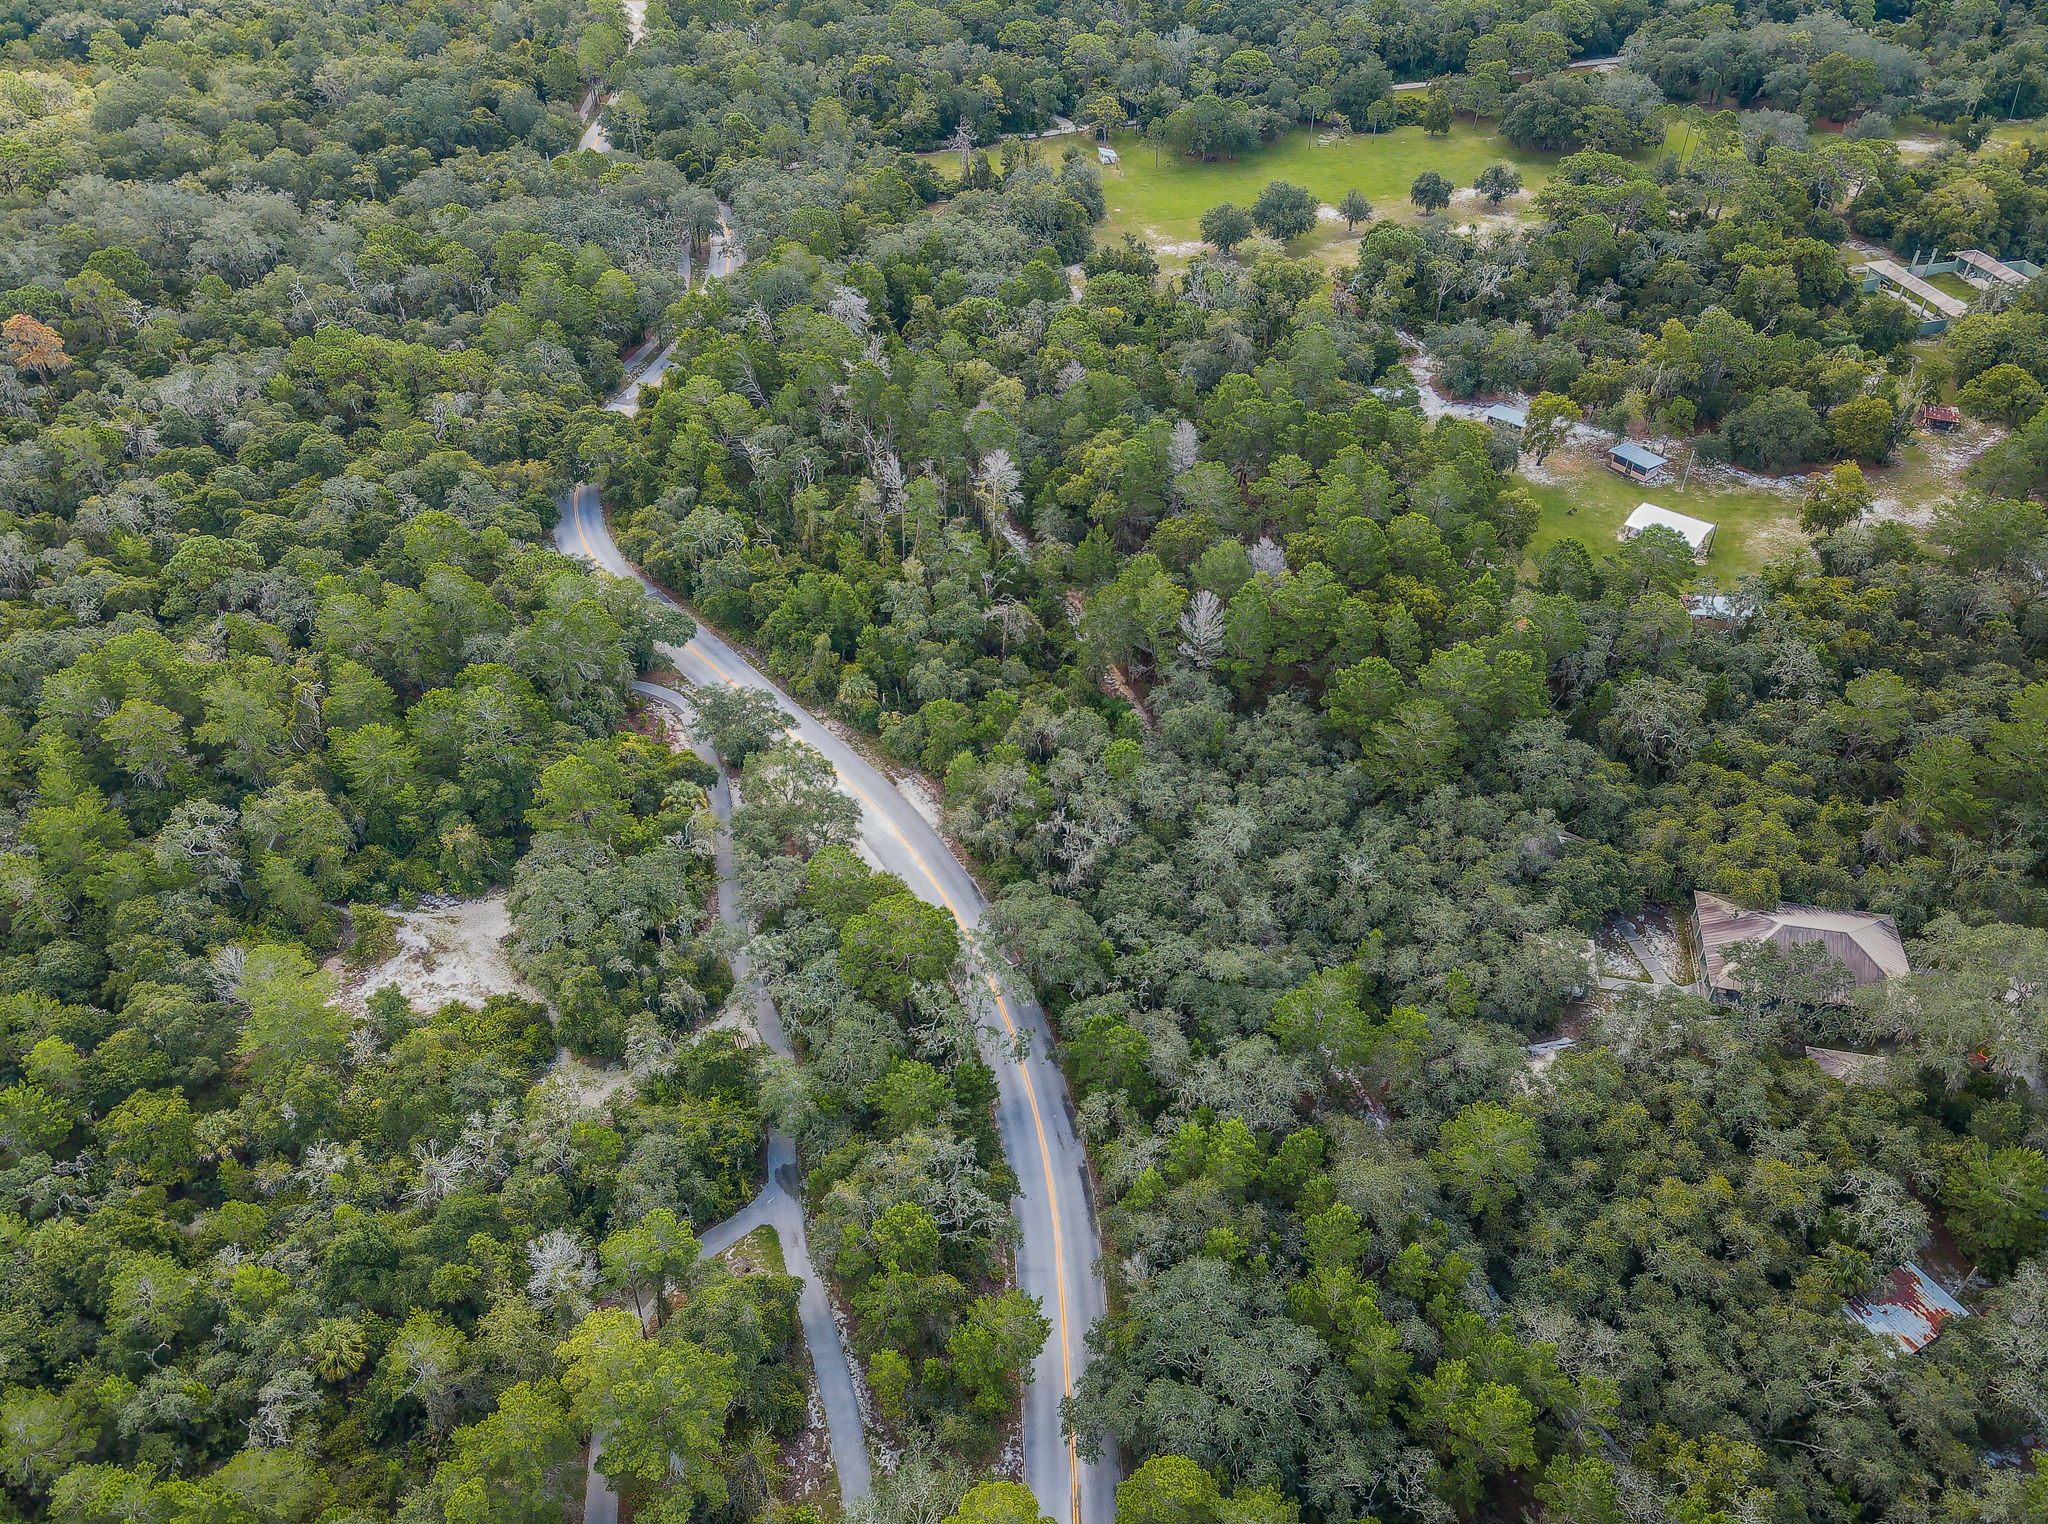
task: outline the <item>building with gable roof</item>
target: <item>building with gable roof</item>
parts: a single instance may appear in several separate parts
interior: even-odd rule
[[[1911,972],[1900,932],[1891,917],[1880,914],[1783,903],[1772,910],[1746,910],[1719,896],[1696,891],[1695,916],[1709,989],[1718,994],[1739,994],[1743,984],[1730,962],[1740,944],[1766,940],[1787,951],[1795,945],[1819,942],[1845,967],[1859,988]]]

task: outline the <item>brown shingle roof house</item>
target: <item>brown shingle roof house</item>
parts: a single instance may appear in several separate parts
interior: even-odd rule
[[[1695,910],[1708,984],[1715,991],[1738,992],[1743,986],[1730,964],[1730,956],[1739,944],[1769,939],[1783,951],[1807,942],[1821,942],[1847,968],[1856,986],[1873,984],[1909,973],[1910,968],[1900,933],[1890,916],[1785,903],[1766,911],[1745,910],[1717,895],[1695,892]]]

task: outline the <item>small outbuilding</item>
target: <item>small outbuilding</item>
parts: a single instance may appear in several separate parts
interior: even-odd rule
[[[1881,1085],[1886,1077],[1888,1063],[1884,1055],[1846,1050],[1823,1049],[1807,1045],[1803,1049],[1805,1056],[1824,1073],[1846,1085]]]
[[[1696,558],[1703,557],[1710,551],[1716,528],[1715,524],[1665,509],[1652,503],[1644,502],[1631,512],[1618,535],[1622,540],[1631,540],[1648,528],[1661,527],[1673,530],[1684,538]]]
[[[2022,259],[2002,260],[1974,248],[1955,251],[1952,257],[1958,274],[1968,283],[1980,289],[1989,289],[1997,285],[2022,287],[2041,273],[2040,267]]]
[[[1911,972],[1901,935],[1892,917],[1875,913],[1782,903],[1773,910],[1747,910],[1720,896],[1695,892],[1695,917],[1709,990],[1718,995],[1738,994],[1744,986],[1730,962],[1740,944],[1771,941],[1783,952],[1804,943],[1820,942],[1848,971],[1851,981],[1858,987],[1879,983]]]
[[[1853,1322],[1893,1344],[1887,1352],[1894,1355],[1917,1353],[1932,1343],[1948,1320],[1969,1315],[1967,1310],[1918,1265],[1909,1262],[1893,1271],[1877,1288],[1844,1304],[1844,1314]]]
[[[1960,409],[1952,405],[1934,404],[1921,408],[1921,421],[1929,429],[1937,432],[1948,433],[1955,431],[1961,425],[1962,417]]]
[[[1627,442],[1621,442],[1611,447],[1607,456],[1607,466],[1632,481],[1649,483],[1662,474],[1670,463],[1666,458],[1646,448]]]
[[[1106,145],[1098,145],[1098,158],[1100,163],[1104,165],[1116,165],[1119,161],[1118,151]]]
[[[1528,426],[1527,408],[1505,403],[1497,403],[1488,408],[1482,418],[1489,424],[1501,426],[1515,433],[1520,433]]]

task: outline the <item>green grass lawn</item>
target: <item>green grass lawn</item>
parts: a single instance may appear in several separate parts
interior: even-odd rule
[[[1696,477],[1681,488],[1674,484],[1645,487],[1628,481],[1603,466],[1590,454],[1578,450],[1551,455],[1542,474],[1555,480],[1522,482],[1541,507],[1540,523],[1528,549],[1531,558],[1563,538],[1579,538],[1597,558],[1613,547],[1628,513],[1644,501],[1717,524],[1713,548],[1701,570],[1726,587],[1742,574],[1757,570],[1799,545],[1798,496],[1738,485],[1706,484]]]
[[[779,1235],[774,1227],[765,1225],[754,1230],[725,1250],[722,1257],[735,1273],[755,1273],[786,1274],[786,1265]]]
[[[1469,187],[1480,171],[1493,163],[1507,163],[1520,170],[1529,193],[1540,187],[1561,155],[1527,152],[1476,126],[1460,123],[1444,138],[1431,138],[1418,127],[1397,128],[1377,135],[1349,135],[1321,145],[1301,131],[1232,160],[1204,162],[1158,151],[1136,134],[1114,134],[1111,139],[1123,162],[1104,170],[1103,183],[1109,212],[1097,236],[1112,240],[1132,231],[1160,248],[1199,241],[1199,217],[1212,206],[1228,200],[1249,207],[1267,182],[1278,179],[1302,185],[1332,207],[1352,188],[1363,192],[1379,216],[1414,216],[1408,188],[1422,171],[1433,168],[1460,187]],[[1485,210],[1482,202],[1460,201],[1452,212],[1469,216]],[[1342,236],[1342,223],[1325,223],[1318,233]],[[1312,233],[1302,243],[1319,241]]]
[[[1317,142],[1305,131],[1291,131],[1280,140],[1238,157],[1205,162],[1176,155],[1169,147],[1156,152],[1139,134],[1119,132],[1110,136],[1122,162],[1102,169],[1108,216],[1095,232],[1099,242],[1113,242],[1130,232],[1148,241],[1169,263],[1181,264],[1196,251],[1201,214],[1220,202],[1233,201],[1248,208],[1268,181],[1279,179],[1303,186],[1331,207],[1354,187],[1367,196],[1377,216],[1411,218],[1418,214],[1407,198],[1412,181],[1426,169],[1435,169],[1463,189],[1488,165],[1505,162],[1520,170],[1528,194],[1541,187],[1561,155],[1520,150],[1482,126],[1458,122],[1445,138],[1433,138],[1414,126]],[[1332,252],[1331,246],[1349,243],[1342,223],[1326,221],[1293,244],[1296,254]],[[1094,142],[1086,134],[1040,141],[1038,151],[1056,157],[1070,143],[1093,153]],[[922,156],[948,181],[957,176],[958,154],[943,151]],[[1464,197],[1451,208],[1453,215],[1468,218],[1488,211],[1484,203]],[[1505,204],[1503,212],[1527,205],[1527,194]]]

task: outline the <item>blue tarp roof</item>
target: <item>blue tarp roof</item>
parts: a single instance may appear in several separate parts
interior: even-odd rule
[[[1628,443],[1618,443],[1609,451],[1612,457],[1643,471],[1652,471],[1663,468],[1668,462],[1666,458],[1644,448]]]

